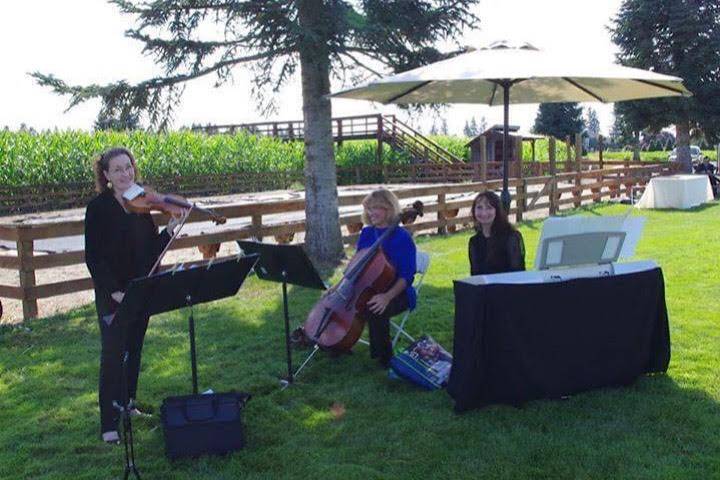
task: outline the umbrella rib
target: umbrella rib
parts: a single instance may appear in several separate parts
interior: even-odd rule
[[[433,81],[425,81],[396,96],[392,97],[384,102],[382,103],[392,103],[399,99],[400,98],[409,94],[427,85]]]
[[[497,82],[493,82],[493,89],[490,100],[489,105],[492,106],[493,106],[493,104],[496,93],[498,87],[498,83]]]
[[[685,92],[681,89],[675,88],[668,86],[663,85],[652,81],[640,79],[635,79],[635,81],[656,87],[662,89],[663,89],[677,93],[678,93],[682,96],[686,96]]]
[[[585,93],[591,96],[597,100],[603,103],[606,103],[606,100],[605,100],[598,95],[593,92],[585,87],[584,87],[570,78],[568,77],[562,77],[564,80],[571,84]]]

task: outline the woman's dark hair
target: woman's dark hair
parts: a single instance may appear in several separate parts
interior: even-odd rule
[[[121,155],[125,155],[129,157],[134,170],[135,178],[135,182],[139,181],[139,174],[135,158],[128,149],[121,147],[114,147],[103,152],[94,162],[95,189],[99,193],[109,190],[108,181],[103,172],[109,171],[109,164],[111,160]]]
[[[491,191],[485,191],[478,194],[475,198],[473,202],[471,211],[473,219],[475,230],[479,232],[481,231],[481,227],[475,217],[475,209],[479,201],[484,198],[495,210],[495,218],[491,227],[491,236],[502,235],[506,235],[515,230],[508,220],[508,215],[498,195]]]

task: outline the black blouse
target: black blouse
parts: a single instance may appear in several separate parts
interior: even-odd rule
[[[525,250],[522,236],[518,231],[514,230],[506,235],[494,236],[487,238],[480,231],[469,239],[469,256],[471,271],[471,275],[490,274],[525,270]]]
[[[125,290],[132,279],[147,275],[160,254],[170,240],[170,236],[166,230],[159,234],[158,229],[150,214],[127,213],[115,198],[109,189],[95,197],[88,205],[85,218],[85,260],[94,283],[98,313],[104,315],[113,312],[118,305],[110,296],[113,292]]]

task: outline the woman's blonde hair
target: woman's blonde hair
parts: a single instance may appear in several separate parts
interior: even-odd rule
[[[135,158],[128,149],[120,147],[114,147],[116,148],[111,148],[102,153],[94,162],[95,189],[99,193],[109,190],[108,181],[103,172],[109,171],[109,164],[112,159],[125,154],[130,160],[134,170],[135,183],[136,182],[140,181],[139,174]]]
[[[398,218],[401,212],[401,209],[398,198],[390,191],[384,188],[380,188],[372,192],[365,197],[362,202],[364,209],[362,215],[362,220],[365,225],[371,224],[367,211],[370,208],[378,205],[386,208],[391,214],[388,220],[392,222]]]

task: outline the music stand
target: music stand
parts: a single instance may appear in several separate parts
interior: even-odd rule
[[[304,250],[300,245],[283,245],[239,240],[238,245],[243,252],[253,254],[259,254],[260,258],[254,268],[259,279],[282,283],[282,288],[285,329],[285,339],[288,371],[287,378],[282,380],[283,386],[286,386],[294,381],[290,341],[290,326],[287,295],[287,285],[290,284],[313,289],[326,290],[327,286],[322,279]]]
[[[127,336],[127,328],[136,319],[189,306],[190,311],[188,322],[193,393],[198,394],[193,305],[235,295],[249,272],[258,260],[258,255],[236,256],[238,257],[218,262],[212,262],[184,268],[182,264],[173,269],[146,277],[132,280],[126,290],[124,298],[113,319],[120,322],[123,338]],[[132,473],[139,479],[139,474],[135,465],[132,429],[129,412],[133,407],[129,401],[129,393],[127,389],[127,362],[129,354],[126,350],[123,357],[122,405],[114,404],[120,411],[123,424],[123,433],[125,448],[125,479]]]

